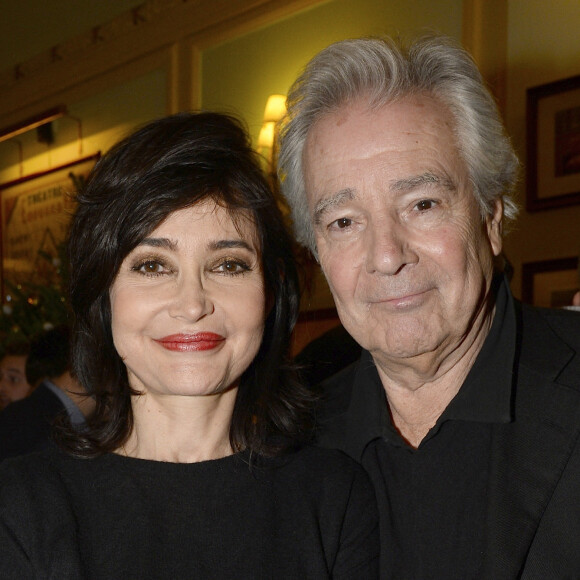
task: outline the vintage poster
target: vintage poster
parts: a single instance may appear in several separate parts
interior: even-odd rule
[[[74,194],[78,180],[85,179],[98,156],[92,156],[67,165],[20,179],[0,186],[1,205],[3,290],[5,295],[10,284],[16,285],[31,282],[35,284],[52,283],[58,254],[58,248],[65,240],[70,219],[74,211]],[[54,264],[46,256],[52,257]]]

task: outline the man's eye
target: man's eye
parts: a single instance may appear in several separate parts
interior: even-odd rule
[[[436,203],[434,200],[426,199],[427,200],[422,200],[417,203],[415,207],[420,211],[423,211],[431,209],[435,207]]]
[[[343,229],[349,227],[352,225],[352,220],[349,218],[341,218],[337,220],[331,225],[335,225],[336,228]]]

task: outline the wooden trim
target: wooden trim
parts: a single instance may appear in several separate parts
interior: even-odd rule
[[[534,304],[534,279],[536,275],[549,272],[553,272],[569,270],[574,271],[578,270],[579,260],[578,256],[569,257],[524,263],[522,266],[522,302],[529,304]]]
[[[465,48],[470,52],[477,63],[483,76],[496,98],[501,113],[505,115],[506,99],[507,42],[508,26],[508,0],[463,0],[462,42]]]
[[[43,177],[62,170],[91,161],[98,161],[102,153],[98,152],[93,154],[70,161],[60,165],[36,172],[0,184],[0,194],[4,190],[38,178]]]
[[[0,127],[13,124],[57,102],[68,102],[61,95],[75,93],[80,86],[96,83],[106,89],[105,79],[114,70],[128,70],[128,65],[146,60],[149,55],[170,51],[169,82],[171,93],[167,103],[170,112],[199,106],[199,99],[201,79],[200,51],[218,43],[276,21],[281,18],[322,3],[329,0],[201,0],[196,2],[189,0],[148,0],[138,7],[92,30],[63,42],[27,61],[0,73]]]

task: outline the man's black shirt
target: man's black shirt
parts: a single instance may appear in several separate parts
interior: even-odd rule
[[[366,351],[357,364],[352,392],[357,394],[349,402],[339,446],[364,465],[374,484],[381,516],[382,578],[417,580],[440,579],[446,580],[478,578],[484,555],[486,505],[492,426],[498,423],[509,423],[511,416],[512,378],[516,337],[516,319],[506,282],[500,280],[496,302],[496,310],[492,326],[477,359],[460,390],[417,449],[408,446],[393,426],[388,411],[385,393],[370,354]],[[322,430],[320,441],[324,446],[336,446],[336,437],[329,441]],[[324,411],[331,417],[332,408]]]

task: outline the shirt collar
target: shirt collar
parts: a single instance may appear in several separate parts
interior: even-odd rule
[[[78,407],[68,395],[61,389],[49,380],[44,380],[43,383],[55,396],[57,396],[64,406],[72,425],[81,425],[85,424],[85,418],[84,416]]]
[[[509,423],[512,417],[512,382],[516,343],[516,316],[514,303],[507,280],[502,275],[494,278],[492,288],[495,292],[495,313],[491,328],[471,370],[458,393],[441,416],[428,436],[434,436],[443,422],[449,420],[458,420],[497,423]],[[369,352],[363,351],[357,366],[348,413],[346,447],[347,453],[360,460],[367,445],[373,440],[379,438],[393,439],[394,429],[388,412],[386,396],[375,365]]]
[[[516,345],[516,315],[514,302],[509,289],[509,285],[504,276],[498,276],[494,280],[496,298],[495,303],[495,313],[491,328],[473,365],[460,390],[439,419],[438,424],[450,419],[469,421],[508,423],[512,418],[512,395],[513,373]]]

